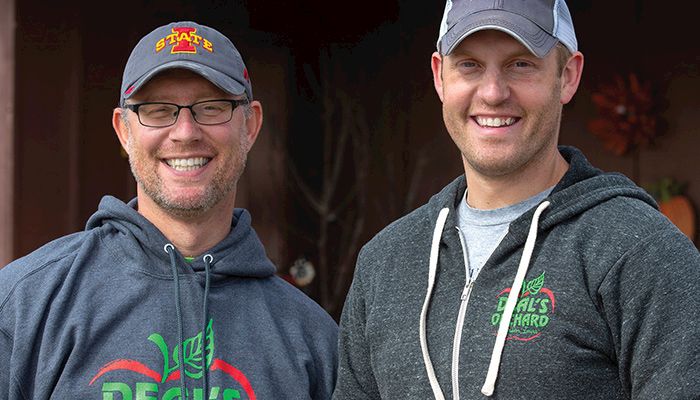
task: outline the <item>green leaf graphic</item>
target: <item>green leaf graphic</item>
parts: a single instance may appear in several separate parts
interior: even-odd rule
[[[542,288],[544,283],[545,273],[543,272],[540,276],[528,282],[527,283],[526,287],[527,291],[529,291],[531,295],[535,295],[539,293]]]
[[[167,344],[161,335],[156,333],[150,335],[148,339],[157,345],[163,356],[163,373],[161,383],[164,383],[169,375],[180,367],[179,363],[180,349],[183,348],[183,363],[185,367],[185,374],[191,378],[198,379],[202,378],[202,358],[203,354],[202,343],[202,332],[192,337],[185,339],[181,345],[174,346],[172,350],[172,357],[170,358]],[[211,366],[213,360],[214,346],[213,320],[210,318],[206,331],[206,363],[207,367]],[[170,364],[170,359],[172,359],[172,367]]]
[[[201,377],[201,373],[202,367],[201,368],[202,346],[202,333],[200,332],[195,336],[186,340],[183,344],[184,351],[183,354],[183,361],[186,367],[185,371],[188,376],[197,379]],[[186,368],[188,367],[192,368],[195,372],[191,372]]]
[[[163,371],[161,381],[161,383],[164,383],[170,373],[178,368],[177,358],[175,358],[175,366],[169,368],[169,354],[167,346],[164,339],[160,334],[154,333],[149,336],[148,339],[157,345],[162,354],[163,358]]]
[[[214,338],[213,325],[213,321],[214,320],[210,319],[206,331],[206,364],[208,369],[213,362],[214,348]]]

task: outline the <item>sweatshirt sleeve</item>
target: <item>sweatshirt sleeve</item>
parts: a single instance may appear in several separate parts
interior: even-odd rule
[[[336,348],[338,337],[338,327],[335,321],[329,315],[324,313],[316,318],[315,318],[318,325],[314,326],[315,337],[312,343],[314,357],[315,371],[313,375],[313,386],[312,399],[317,400],[326,400],[331,397],[335,384],[337,373],[337,357]]]
[[[21,399],[25,398],[18,392],[19,388],[14,380],[13,373],[15,369],[11,363],[14,344],[13,338],[11,334],[14,324],[12,318],[8,317],[9,312],[8,310],[10,301],[9,297],[13,287],[17,281],[19,276],[16,269],[13,269],[8,266],[0,268],[0,400]]]
[[[340,330],[338,346],[339,358],[338,376],[334,393],[332,399],[337,400],[354,399],[381,399],[373,372],[369,344],[365,334],[366,330],[366,296],[361,278],[362,268],[359,261],[355,275],[345,302],[340,323]]]
[[[651,235],[641,239],[619,259],[607,275],[599,289],[604,314],[608,321],[615,344],[621,382],[628,397],[635,400],[668,399],[700,399],[700,386],[697,381],[700,374],[700,281],[700,254],[693,244],[676,229],[660,229]]]
[[[1,329],[0,330],[0,400],[22,400],[27,398],[20,392],[20,387],[14,379],[16,379],[12,375],[11,360],[13,344],[12,338]]]
[[[0,327],[0,400],[9,399],[10,381],[10,360],[12,345],[11,340]]]

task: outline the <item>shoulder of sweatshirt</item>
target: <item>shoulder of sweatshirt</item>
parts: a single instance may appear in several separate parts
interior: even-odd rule
[[[397,263],[403,264],[407,261],[423,261],[428,259],[431,249],[432,237],[440,211],[446,207],[451,210],[447,220],[448,224],[455,224],[454,207],[455,198],[460,197],[466,187],[464,176],[460,175],[438,192],[431,197],[428,202],[405,215],[393,221],[381,230],[363,246],[359,253],[357,261],[356,274],[375,274],[381,271],[383,267],[387,267],[391,270],[398,267]]]
[[[392,252],[405,251],[411,249],[415,253],[417,241],[424,245],[425,238],[428,238],[428,247],[430,243],[429,240],[432,234],[433,228],[437,214],[431,219],[431,209],[427,204],[420,207],[400,218],[392,222],[381,230],[370,240],[362,247],[360,258],[372,258],[380,257]],[[424,248],[420,251],[429,251],[429,248]]]
[[[600,279],[611,279],[620,273],[620,268],[633,268],[649,273],[651,266],[656,273],[664,269],[660,266],[680,263],[685,265],[682,269],[674,268],[675,272],[680,273],[687,268],[696,269],[700,266],[700,254],[693,243],[667,218],[647,202],[640,199],[621,196],[611,198],[598,204],[575,216],[551,226],[551,232],[545,240],[549,245],[549,251],[555,251],[561,259],[581,260],[588,269],[589,277],[597,274],[593,271],[598,271]]]
[[[628,201],[625,207],[617,207],[611,214],[619,226],[618,231],[626,233],[631,251],[637,250],[638,252],[647,254],[647,261],[652,261],[648,258],[659,258],[652,255],[659,254],[660,259],[656,259],[659,265],[673,263],[683,259],[691,262],[685,265],[692,268],[700,267],[700,254],[695,246],[688,237],[684,234],[664,215],[656,209],[643,201],[633,199]]]
[[[376,234],[363,248],[364,253],[374,253],[374,249],[380,254],[386,252],[387,247],[392,248],[396,246],[412,246],[416,240],[424,241],[426,237],[430,243],[440,210],[446,207],[450,209],[449,222],[454,216],[455,204],[462,196],[466,187],[465,175],[459,175],[434,195],[424,204],[412,211],[390,223]],[[429,248],[424,248],[419,251],[429,251]]]
[[[49,242],[28,254],[17,259],[0,269],[0,313],[10,297],[20,287],[34,288],[32,281],[37,278],[45,279],[45,274],[55,274],[61,277],[70,268],[76,255],[81,248],[87,245],[91,245],[92,240],[97,239],[97,230],[91,230],[72,233]]]
[[[640,239],[662,233],[675,237],[675,233],[681,233],[670,220],[650,204],[637,198],[621,197],[615,197],[599,204],[583,213],[576,223],[579,222],[596,226],[597,234],[607,239],[612,243],[628,241],[631,246],[638,243]]]
[[[283,279],[275,275],[265,279],[270,279],[271,284],[268,288],[273,293],[267,293],[267,300],[275,303],[275,309],[282,315],[293,316],[297,316],[302,320],[321,329],[329,330],[337,330],[337,324],[329,314],[319,304],[306,294]]]

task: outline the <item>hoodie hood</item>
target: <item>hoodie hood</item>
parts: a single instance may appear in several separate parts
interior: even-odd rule
[[[640,200],[657,209],[659,208],[653,197],[624,175],[614,172],[605,172],[592,166],[578,149],[568,146],[559,146],[559,151],[570,166],[566,173],[545,200],[550,203],[546,211],[539,216],[539,230],[546,230],[577,216],[602,203],[617,197],[626,197]],[[434,227],[440,211],[446,208],[450,211],[446,217],[445,226],[450,227],[457,226],[456,211],[467,187],[465,176],[462,174],[430,199],[428,203],[425,224]],[[528,234],[532,218],[536,211],[536,206],[522,215],[510,224],[508,233],[491,257],[499,257],[523,246]],[[444,229],[441,236],[441,243],[454,243],[460,240],[457,232],[453,229]]]
[[[547,211],[542,214],[539,228],[544,230],[582,213],[606,201],[616,197],[628,197],[640,200],[658,209],[658,206],[653,197],[624,175],[613,172],[605,172],[592,166],[581,152],[574,147],[560,146],[559,151],[569,164],[569,169],[552,191],[547,199],[551,203]],[[453,182],[431,198],[428,204],[430,210],[429,215],[433,216],[432,224],[441,210],[447,207],[450,211],[446,226],[456,226],[455,209],[459,204],[466,189],[465,175],[460,175]],[[527,235],[530,221],[535,212],[534,208],[514,221],[511,225],[509,232],[513,235],[512,241],[522,245]]]
[[[186,262],[184,258],[156,227],[137,211],[138,205],[136,198],[126,204],[111,196],[106,196],[101,200],[97,212],[87,221],[86,230],[102,229],[103,242],[117,254],[125,268],[133,268],[144,274],[173,280],[173,294],[176,312],[178,343],[182,343],[185,338],[184,333],[183,300],[181,293],[180,274],[196,274],[199,282],[204,286],[201,315],[201,331],[204,335],[210,332],[209,322],[209,293],[211,285],[232,277],[263,278],[273,275],[275,270],[274,266],[266,256],[263,246],[251,226],[251,216],[246,210],[236,209],[233,214],[230,233],[220,242],[204,254]],[[184,351],[180,351],[178,363],[181,393],[186,393]],[[202,374],[203,393],[208,393],[208,373]],[[201,359],[201,370],[207,371],[206,358]],[[211,342],[202,345],[214,346]]]
[[[151,275],[172,278],[169,255],[164,249],[170,242],[155,226],[137,211],[137,199],[133,199],[127,204],[112,196],[104,196],[97,210],[86,223],[86,230],[97,228],[103,229],[103,236],[111,236],[104,241],[106,246],[114,248],[119,257],[133,259],[123,264]],[[275,267],[266,254],[263,246],[251,225],[251,215],[246,209],[235,209],[232,217],[230,234],[204,254],[197,256],[191,263],[185,263],[184,258],[179,252],[175,252],[180,265],[190,265],[192,268],[180,269],[179,273],[189,273],[204,274],[205,270],[203,259],[205,254],[211,256],[211,278],[213,283],[231,277],[241,277],[264,278],[275,274]]]
[[[571,147],[560,147],[559,150],[571,167],[546,199],[537,206],[522,215],[510,224],[508,233],[490,258],[504,258],[523,247],[522,254],[500,322],[482,392],[486,397],[493,394],[506,338],[510,323],[537,241],[538,234],[579,215],[600,204],[617,197],[633,198],[658,208],[652,197],[623,175],[616,173],[606,173],[591,166],[581,152]],[[466,180],[463,174],[429,201],[427,218],[433,218],[429,222],[434,228],[428,268],[428,285],[421,313],[419,329],[422,354],[429,382],[435,399],[444,399],[428,350],[427,335],[427,316],[436,279],[439,256],[442,246],[457,242],[462,243],[462,252],[466,254],[462,239],[455,229],[448,229],[457,225],[455,210],[461,200],[466,189]],[[452,357],[452,375],[453,399],[458,400],[459,355],[464,315],[473,283],[467,282],[462,297],[463,302],[458,317],[455,332]],[[444,248],[451,252],[454,260],[454,249]]]

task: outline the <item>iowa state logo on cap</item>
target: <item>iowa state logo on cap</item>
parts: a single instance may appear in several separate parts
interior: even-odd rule
[[[173,33],[159,40],[156,44],[155,49],[157,53],[163,50],[167,46],[172,46],[170,52],[171,54],[184,53],[197,54],[197,47],[200,47],[210,52],[213,52],[213,44],[208,40],[199,35],[196,34],[196,28],[188,27],[175,27],[171,29]]]

